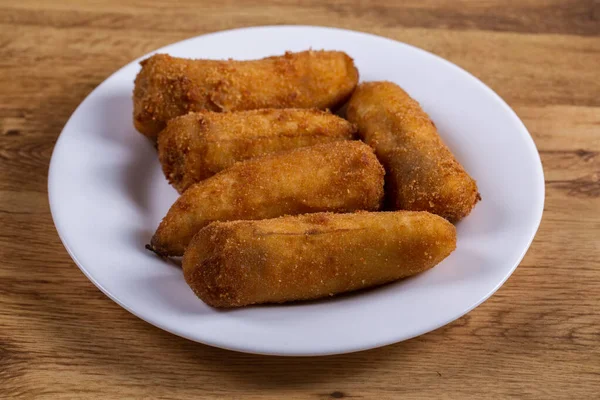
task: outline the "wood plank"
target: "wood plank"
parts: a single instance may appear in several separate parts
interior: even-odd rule
[[[231,0],[221,1],[218,8],[209,2],[180,2],[174,7],[170,1],[130,2],[115,10],[114,1],[103,1],[79,5],[76,11],[65,2],[48,2],[41,0],[26,0],[7,7],[0,13],[2,21],[17,25],[48,25],[61,28],[85,25],[97,28],[120,29],[140,29],[156,31],[193,30],[200,24],[215,30],[225,21],[236,26],[245,26],[259,19],[264,24],[295,24],[310,19],[310,24],[319,25],[342,24],[356,26],[373,26],[459,30],[487,30],[526,33],[548,33],[585,35],[594,36],[600,34],[600,5],[594,0],[509,1],[495,0],[480,1],[414,0],[399,2],[384,0],[365,1],[345,0],[333,3],[314,0],[295,2],[280,0],[246,2],[241,8],[239,2]]]
[[[486,83],[512,105],[567,105],[600,106],[600,80],[595,79],[600,61],[600,41],[593,38],[586,38],[563,35],[526,35],[492,32],[431,30],[417,28],[409,29],[393,28],[373,28],[368,31],[417,46],[444,57],[469,71]],[[42,84],[49,91],[60,92],[61,79],[67,79],[75,85],[91,82],[98,84],[108,75],[123,65],[151,50],[190,36],[185,34],[159,35],[154,36],[132,35],[128,32],[99,30],[79,27],[67,29],[43,27],[11,29],[9,25],[0,25],[0,29],[4,32],[4,45],[0,47],[0,60],[5,64],[10,61],[10,66],[3,65],[8,73],[0,77],[0,85],[6,89],[3,107],[10,107],[18,101],[18,97],[27,95],[36,97]],[[40,41],[40,48],[33,52],[31,46]],[[60,55],[51,55],[54,48],[61,48]],[[89,62],[85,64],[76,62],[84,56]],[[27,84],[18,86],[21,79],[25,79]]]
[[[537,106],[517,105],[515,110],[527,127],[533,137],[537,147],[541,152],[548,151],[569,151],[578,152],[582,158],[589,159],[588,152],[597,153],[600,149],[600,117],[597,107],[581,107],[545,105]]]

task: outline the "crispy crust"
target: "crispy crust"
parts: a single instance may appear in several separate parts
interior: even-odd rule
[[[288,54],[249,61],[219,60],[194,60],[177,58],[164,54],[157,54],[141,62],[142,68],[135,80],[134,95],[134,123],[137,130],[154,139],[169,119],[185,114],[190,111],[235,111],[265,108],[333,108],[345,102],[358,83],[358,72],[351,58],[341,51],[309,51]]]
[[[186,281],[199,298],[213,307],[238,307],[252,304],[314,299],[382,284],[419,273],[433,267],[449,255],[456,248],[456,232],[454,226],[441,217],[425,212],[391,212],[342,214],[322,213],[255,221],[214,222],[203,229],[195,236],[185,253],[182,264]]]
[[[362,139],[375,148],[378,157],[386,169],[386,195],[391,208],[421,211],[428,211],[442,216],[451,221],[457,221],[467,216],[480,198],[476,183],[465,171],[442,141],[434,124],[418,103],[396,84],[389,82],[369,82],[359,85],[349,103],[347,111],[348,119],[357,125]]]
[[[327,142],[352,139],[355,133],[355,128],[351,123],[330,113],[313,109],[262,109],[260,110],[220,113],[207,111],[192,113],[172,119],[158,137],[159,158],[165,175],[171,184],[181,193],[193,184],[209,177],[222,170],[231,166],[236,162],[264,155]]]
[[[170,256],[182,255],[186,246],[197,232],[212,221],[243,220],[272,218],[280,216],[326,211],[347,212],[358,210],[379,210],[383,196],[384,170],[370,147],[360,141],[340,141],[307,147],[236,163],[231,167],[203,181],[193,185],[175,202],[159,226],[151,241],[151,247],[159,254]]]

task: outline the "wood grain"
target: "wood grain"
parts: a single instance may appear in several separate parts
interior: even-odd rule
[[[0,2],[0,260],[0,398],[72,399],[77,398],[239,398],[258,399],[409,398],[595,398],[600,392],[600,3],[596,1],[382,1],[227,1],[215,2],[121,1],[82,2],[23,0]],[[434,332],[393,346],[354,354],[317,358],[280,358],[240,354],[201,345],[173,336],[137,319],[104,296],[77,269],[60,243],[49,213],[46,188],[47,171],[52,149],[68,117],[91,90],[118,68],[142,54],[172,42],[211,31],[264,24],[311,24],[341,27],[383,35],[427,49],[469,70],[503,96],[521,117],[538,145],[544,166],[547,192],[544,218],[533,245],[517,271],[493,297],[466,316]]]

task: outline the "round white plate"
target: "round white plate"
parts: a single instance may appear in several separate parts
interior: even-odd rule
[[[214,346],[246,352],[281,355],[320,355],[352,352],[381,346],[411,338],[441,327],[467,313],[494,293],[516,268],[534,237],[542,215],[544,196],[544,178],[539,155],[525,126],[501,98],[472,75],[435,55],[405,44],[368,34],[336,29],[300,26],[276,26],[233,30],[201,36],[170,45],[156,51],[181,57],[219,59],[253,59],[311,48],[346,51],[355,60],[362,81],[389,80],[397,83],[417,99],[435,122],[442,137],[468,172],[476,179],[483,199],[465,220],[458,224],[458,246],[455,252],[432,270],[412,278],[371,290],[308,303],[254,307],[225,311],[210,308],[197,298],[186,284],[179,268],[162,260],[143,248],[177,195],[163,177],[155,149],[132,125],[132,98],[133,80],[140,67],[137,60],[120,69],[95,89],[79,106],[66,125],[55,147],[50,166],[48,187],[51,210],[57,230],[69,254],[87,277],[110,298],[132,313],[156,326],[180,336]]]

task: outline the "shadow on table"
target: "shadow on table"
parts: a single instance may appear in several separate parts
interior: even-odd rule
[[[41,341],[45,341],[66,357],[76,356],[79,364],[94,365],[94,370],[108,381],[115,379],[141,383],[151,379],[153,385],[169,387],[184,384],[187,390],[206,388],[207,382],[221,382],[210,386],[235,387],[236,391],[256,389],[272,390],[290,388],[308,388],[316,384],[332,384],[331,392],[345,390],[338,386],[350,378],[355,379],[372,369],[384,370],[388,360],[396,362],[400,359],[415,356],[424,342],[420,337],[394,345],[352,354],[317,357],[288,357],[266,356],[241,353],[215,348],[181,338],[154,327],[130,314],[101,293],[73,265],[61,274],[61,281],[70,281],[68,290],[51,290],[44,294],[44,301],[39,303],[39,316],[35,325]],[[40,295],[31,293],[32,298]]]
[[[244,388],[253,389],[262,389],[309,388],[318,384],[331,384],[332,397],[336,397],[336,392],[343,394],[344,388],[335,385],[342,385],[349,378],[356,378],[372,369],[383,370],[387,360],[396,362],[400,359],[414,354],[424,342],[418,338],[381,348],[355,353],[340,355],[313,357],[290,357],[268,356],[240,353],[216,348],[161,334],[159,339],[166,350],[179,355],[179,360],[187,365],[196,365],[198,375],[207,368],[215,372],[224,382],[230,382],[239,390]]]

